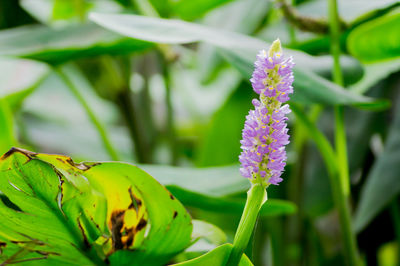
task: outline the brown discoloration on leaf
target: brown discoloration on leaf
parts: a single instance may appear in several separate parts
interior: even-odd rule
[[[136,228],[137,231],[139,231],[143,229],[147,224],[147,222],[143,217],[139,222]]]
[[[124,225],[124,221],[123,220],[125,213],[125,211],[121,210],[119,211],[115,211],[111,214],[111,218],[110,223],[111,221],[111,230],[112,240],[113,250],[118,250],[123,248],[122,237],[122,232],[121,232]]]
[[[175,200],[175,198],[170,192],[169,195],[171,200]]]
[[[178,213],[177,211],[174,211],[173,218],[174,219],[177,217]]]
[[[86,248],[90,248],[90,244],[87,237],[83,227],[80,221],[79,216],[77,219],[78,226],[80,230],[83,237],[83,242]]]
[[[14,244],[34,244],[40,246],[44,246],[45,244],[45,243],[39,240],[33,239],[31,240],[11,240],[10,242]]]
[[[41,255],[48,256],[50,255],[61,256],[61,254],[56,252],[46,251],[35,250],[35,252]]]
[[[112,247],[112,251],[107,255],[109,255],[118,250],[123,249],[127,249],[131,250],[135,243],[135,238],[136,234],[145,228],[148,222],[144,216],[147,213],[143,211],[144,205],[141,199],[136,196],[135,195],[132,187],[128,187],[128,191],[131,202],[128,206],[124,208],[118,209],[112,211],[108,223],[111,233]]]
[[[132,187],[129,187],[128,190],[130,196],[131,202],[131,203],[128,207],[128,209],[135,209],[135,210],[138,214],[139,209],[142,205],[142,201],[140,199],[136,198],[132,191]]]
[[[11,149],[2,156],[1,155],[0,160],[5,160],[12,155],[17,152],[22,154],[24,155],[30,160],[36,155],[38,154],[24,149],[13,147]]]
[[[55,158],[58,160],[62,162],[70,165],[80,170],[85,171],[89,170],[91,167],[96,166],[102,164],[100,163],[76,163],[69,157],[64,156],[62,157]],[[71,174],[73,174],[72,172]]]

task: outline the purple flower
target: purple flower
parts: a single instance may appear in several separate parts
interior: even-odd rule
[[[281,175],[286,164],[286,154],[285,147],[289,142],[289,136],[286,122],[287,118],[286,115],[291,112],[288,104],[282,104],[289,100],[289,96],[293,91],[292,83],[294,79],[292,71],[294,64],[291,57],[287,58],[283,57],[280,41],[276,40],[271,46],[269,51],[262,50],[257,56],[255,64],[255,69],[250,80],[254,91],[259,95],[259,99],[252,99],[254,110],[249,111],[242,134],[241,146],[242,152],[239,157],[241,165],[240,171],[243,176],[250,179],[253,182],[261,182],[266,185],[272,184],[277,185],[282,181]]]

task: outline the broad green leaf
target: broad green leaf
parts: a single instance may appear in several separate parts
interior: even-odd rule
[[[225,266],[229,258],[231,251],[233,247],[231,244],[224,244],[209,252],[199,257],[185,262],[179,263],[173,265],[180,266],[201,266],[206,265],[221,266]],[[253,265],[246,255],[243,255],[240,261],[238,266],[251,266]]]
[[[400,108],[397,106],[394,113],[395,114],[394,119],[389,131],[383,151],[373,165],[362,188],[361,193],[360,201],[356,211],[354,223],[355,230],[359,232],[372,221],[375,216],[400,193],[399,171],[400,155]]]
[[[350,53],[355,57],[365,62],[373,62],[397,58],[400,56],[400,48],[398,44],[400,41],[399,27],[400,29],[400,12],[390,13],[384,16],[365,23],[352,30],[347,40],[347,46]]]
[[[53,64],[57,64],[79,58],[99,55],[104,54],[121,54],[136,51],[141,51],[151,46],[149,43],[124,37],[106,30],[93,24],[74,25],[64,29],[53,29],[43,26],[27,26],[6,30],[0,31],[0,56],[12,56],[38,60]]]
[[[200,25],[177,20],[171,20],[152,18],[142,16],[130,15],[116,15],[92,13],[89,17],[100,25],[117,32],[130,37],[147,41],[159,43],[180,44],[202,41],[213,45],[221,49],[225,57],[245,75],[246,79],[250,78],[249,74],[252,70],[256,55],[261,48],[266,49],[269,44],[254,38],[236,33],[213,29]],[[313,64],[314,57],[298,51],[285,49],[286,53],[292,55],[297,65],[295,69],[295,80],[296,94],[302,96],[294,96],[294,99],[298,101],[320,103],[333,105],[342,104],[348,104],[370,108],[383,108],[387,107],[387,101],[375,101],[370,98],[351,93],[329,81],[316,75],[310,71],[308,65]]]
[[[107,261],[112,264],[120,265],[163,264],[189,245],[192,228],[190,216],[179,202],[163,187],[146,173],[133,165],[121,163],[75,163],[69,157],[57,155],[38,154],[14,148],[0,158],[0,190],[13,206],[0,202],[0,214],[7,219],[0,226],[0,240],[4,239],[11,244],[6,247],[8,259],[14,259],[11,253],[20,248],[39,254],[43,265],[75,264],[84,265],[103,265]]]

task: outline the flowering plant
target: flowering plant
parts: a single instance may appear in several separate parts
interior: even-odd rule
[[[245,208],[234,239],[233,248],[228,265],[237,265],[248,243],[253,230],[260,209],[267,199],[266,188],[271,184],[278,185],[282,180],[281,175],[284,169],[286,162],[286,154],[285,147],[289,142],[289,136],[286,121],[288,118],[285,116],[290,112],[289,105],[284,103],[289,100],[289,94],[293,93],[293,89],[292,84],[294,80],[292,69],[294,65],[292,58],[284,58],[279,38],[272,43],[268,52],[262,50],[258,55],[255,64],[255,68],[251,80],[252,86],[254,90],[260,97],[252,100],[255,110],[250,110],[246,118],[245,125],[242,133],[241,148],[243,150],[239,157],[241,164],[240,173],[252,182],[252,186],[249,190]]]

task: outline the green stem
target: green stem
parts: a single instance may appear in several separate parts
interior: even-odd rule
[[[238,265],[243,254],[248,244],[252,234],[258,215],[260,209],[266,200],[267,192],[263,185],[259,184],[253,184],[249,191],[247,193],[247,199],[245,207],[238,227],[234,238],[233,247],[230,257],[228,261],[227,265],[234,266]]]
[[[331,178],[332,187],[336,206],[338,208],[345,253],[349,265],[359,265],[358,253],[355,235],[352,229],[351,222],[350,206],[349,205],[350,187],[349,172],[347,156],[347,152],[346,133],[344,123],[343,106],[336,106],[334,111],[335,115],[335,136],[336,156],[338,164],[338,175]],[[340,64],[340,24],[336,0],[328,0],[329,23],[331,39],[331,51],[334,63],[333,68],[333,79],[336,84],[343,86],[343,77]]]
[[[78,89],[71,80],[64,72],[61,67],[56,67],[55,71],[65,83],[82,106],[83,107],[92,123],[96,128],[99,134],[104,146],[112,160],[119,160],[117,153],[112,146],[107,133],[104,127],[96,116],[93,111],[88,104],[85,99],[81,94]]]

